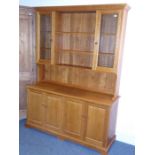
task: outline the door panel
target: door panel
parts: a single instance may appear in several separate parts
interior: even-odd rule
[[[29,91],[28,94],[28,122],[34,123],[34,124],[38,125],[42,125],[43,121],[44,110],[43,105],[44,100],[44,96],[38,92]]]
[[[65,102],[64,113],[64,124],[63,128],[65,133],[69,134],[76,137],[80,137],[82,136],[83,126],[83,122],[82,118],[83,112],[83,104],[81,102],[74,100],[68,100]]]
[[[86,141],[89,141],[87,142],[93,143],[97,145],[102,145],[104,139],[103,135],[104,136],[105,123],[105,119],[106,111],[105,109],[89,105],[88,108],[88,118],[87,122],[86,135]]]
[[[27,84],[31,84],[36,78],[36,73],[35,69],[36,65],[34,63],[35,56],[34,55],[35,52],[33,44],[34,44],[34,40],[33,42],[34,36],[34,17],[33,8],[21,7],[19,9],[19,81],[20,79],[19,84],[19,109],[26,109],[26,86]]]
[[[117,10],[111,11],[106,10],[104,11],[98,10],[96,15],[97,20],[96,24],[95,37],[95,42],[94,51],[95,53],[94,58],[94,62],[93,67],[95,69],[104,70],[115,71],[117,68],[118,60],[119,54],[118,56],[119,49],[120,39],[120,30],[121,16],[121,12]]]
[[[60,96],[50,95],[48,96],[46,96],[46,106],[45,121],[45,126],[50,129],[55,130],[60,130],[61,126],[62,118],[62,107],[63,109],[62,105],[63,107],[62,101]]]

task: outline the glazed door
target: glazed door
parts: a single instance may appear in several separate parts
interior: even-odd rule
[[[66,134],[68,134],[77,138],[79,138],[83,136],[83,132],[84,128],[83,129],[84,122],[83,118],[84,110],[84,104],[83,106],[82,102],[74,100],[68,99],[65,102],[64,113],[63,130]]]
[[[102,108],[91,105],[88,105],[88,111],[87,120],[86,135],[85,139],[86,141],[96,145],[101,145],[99,146],[103,145],[104,136],[105,128],[105,124],[106,110]]]
[[[28,122],[32,124],[41,126],[43,124],[44,118],[44,95],[42,93],[28,90],[28,109],[27,118]]]
[[[95,36],[94,55],[94,69],[103,70],[116,71],[119,57],[119,52],[120,38],[121,26],[120,28],[121,18],[121,11],[97,11],[96,16],[96,25]]]
[[[36,44],[37,48],[37,62],[40,63],[50,63],[51,61],[51,49],[52,33],[52,13],[48,12],[50,13],[41,13],[37,12],[36,15],[37,19],[36,24],[37,22],[37,42],[36,40],[37,46]]]
[[[48,130],[53,130],[57,131],[61,129],[63,109],[63,105],[62,100],[60,96],[53,95],[49,94],[51,95],[46,96],[46,100],[45,107],[46,108],[45,113],[45,118],[44,123],[46,124],[44,124],[46,128],[50,129]]]

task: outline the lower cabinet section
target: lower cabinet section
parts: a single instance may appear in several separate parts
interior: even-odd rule
[[[113,129],[111,129],[109,124],[111,113],[110,115],[111,108],[106,106],[88,102],[61,95],[57,95],[39,90],[28,89],[28,109],[27,126],[32,126],[47,132],[55,134],[62,137],[66,137],[70,139],[103,151],[107,150],[110,144],[109,137],[108,139],[109,132]],[[114,133],[110,134],[110,138],[114,137]]]

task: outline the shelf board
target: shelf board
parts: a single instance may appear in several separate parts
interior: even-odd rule
[[[44,50],[51,50],[51,48],[40,47],[42,48],[39,49]]]
[[[66,64],[60,63],[56,63],[56,65],[60,66],[64,66],[73,67],[82,68],[91,69],[93,67],[84,66],[76,65]]]
[[[116,36],[116,33],[111,33],[101,32],[101,35],[110,35],[108,36],[112,35]]]
[[[94,32],[66,32],[60,31],[56,31],[56,34],[77,34],[81,35],[79,34],[86,35],[94,35],[96,33]]]
[[[61,53],[61,51],[63,52],[74,53],[83,54],[87,54],[90,55],[88,54],[93,55],[94,54],[93,51],[82,51],[78,50],[64,49],[58,49],[58,52]]]
[[[40,30],[40,32],[48,32],[48,33],[52,31],[48,30]]]
[[[100,53],[100,52],[97,54],[102,55],[116,55],[113,53]]]

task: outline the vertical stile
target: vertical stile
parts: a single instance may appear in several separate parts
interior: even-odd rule
[[[52,13],[51,19],[52,23],[51,30],[51,46],[52,44],[51,51],[51,64],[55,64],[55,33],[56,29],[55,31],[56,23],[56,13],[54,10]]]
[[[120,24],[119,28],[120,27],[119,31],[119,35],[120,39],[119,38],[117,43],[118,45],[118,51],[117,51],[119,54],[117,60],[116,64],[117,63],[118,63],[117,66],[117,78],[120,79],[122,61],[123,51],[124,40],[125,34],[126,25],[127,15],[128,10],[123,10],[125,11],[120,11],[120,18],[119,22]],[[114,96],[117,96],[119,93],[119,88],[120,80],[117,80],[115,87],[115,91]]]
[[[120,11],[115,12],[118,13],[118,21],[117,25],[116,40],[116,44],[114,52],[115,54],[114,63],[114,67],[113,67],[116,71],[118,68],[117,67],[119,62],[117,61],[119,61],[119,57],[120,53],[119,55],[120,51],[120,46],[119,48],[120,42],[120,37],[121,33],[120,35],[121,31],[121,21],[122,15]]]
[[[99,46],[100,30],[101,22],[101,15],[100,11],[96,11],[96,19],[95,32],[94,47],[93,58],[93,62],[92,69],[96,69],[98,60],[98,56]]]
[[[38,11],[36,14],[36,53],[37,53],[36,57],[36,61],[39,62],[40,56],[40,15]]]

